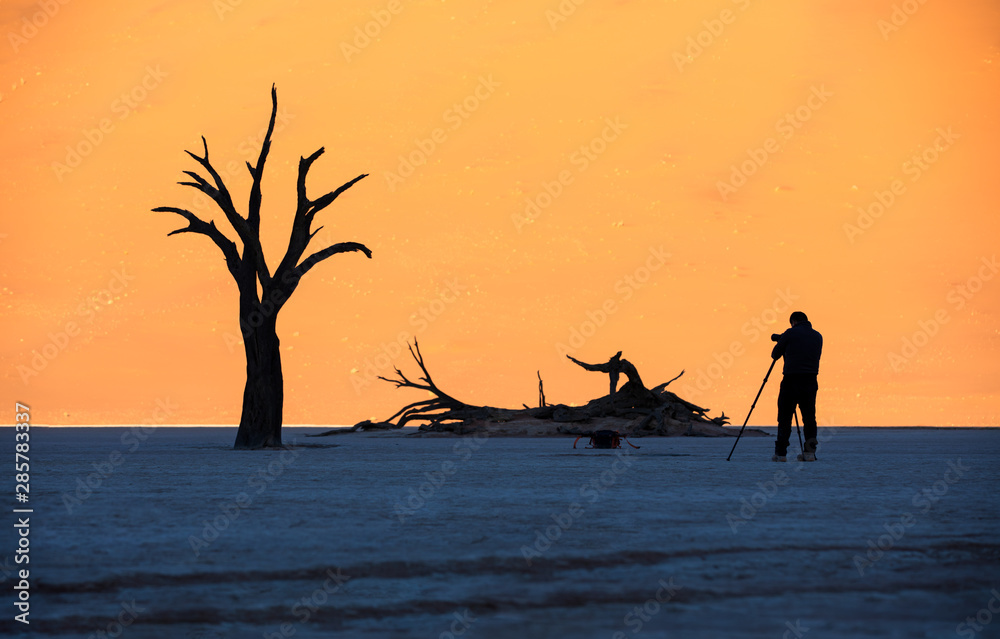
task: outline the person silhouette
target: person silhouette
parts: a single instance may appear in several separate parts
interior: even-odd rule
[[[784,358],[783,375],[778,398],[778,430],[773,461],[785,462],[791,431],[791,423],[797,405],[801,411],[805,441],[799,461],[816,461],[817,442],[816,401],[818,389],[818,373],[823,341],[822,335],[813,328],[805,313],[798,311],[791,313],[789,321],[791,327],[783,333],[770,336],[776,343],[772,351],[772,359]]]

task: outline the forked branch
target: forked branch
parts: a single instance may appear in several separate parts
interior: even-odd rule
[[[226,260],[229,271],[235,276],[241,264],[241,260],[236,245],[218,230],[214,222],[206,222],[187,210],[174,207],[158,207],[151,210],[155,212],[170,212],[183,216],[188,222],[188,226],[169,232],[168,236],[184,233],[197,233],[209,237],[221,250]]]
[[[199,219],[188,211],[171,207],[159,207],[153,211],[178,213],[188,219],[189,226],[174,232],[196,232],[209,236],[223,251],[234,277],[243,264],[253,269],[242,272],[240,280],[255,273],[265,296],[272,297],[275,292],[283,293],[279,298],[287,299],[294,291],[302,277],[318,263],[336,254],[359,251],[371,259],[372,253],[365,245],[355,242],[336,243],[316,252],[302,260],[309,243],[321,229],[311,230],[315,215],[330,205],[344,192],[368,174],[362,174],[315,200],[309,200],[306,191],[306,181],[309,169],[326,150],[322,147],[309,156],[300,159],[297,183],[297,203],[288,248],[273,276],[266,262],[260,240],[260,231],[262,196],[262,177],[271,146],[277,114],[277,100],[276,87],[272,84],[271,95],[272,107],[268,126],[256,164],[245,163],[253,181],[249,197],[247,217],[240,215],[221,176],[211,163],[206,139],[202,135],[203,155],[184,151],[204,169],[208,177],[194,171],[183,171],[189,179],[178,183],[195,189],[211,198],[224,213],[243,245],[243,255],[239,256],[236,245],[211,224]],[[247,279],[246,286],[255,287],[255,283]]]
[[[214,184],[193,171],[184,171],[184,173],[193,178],[194,182],[183,181],[178,184],[192,187],[200,191],[215,201],[243,242],[247,243],[250,233],[245,219],[237,212],[231,196],[220,174],[215,170],[210,161],[206,138],[202,136],[204,156],[200,156],[190,151],[184,150],[187,154],[201,165],[210,175]]]
[[[297,182],[297,204],[288,246],[286,253],[275,272],[275,277],[283,282],[296,268],[302,265],[298,263],[315,233],[311,228],[316,214],[328,206],[341,194],[367,175],[363,174],[342,185],[338,189],[322,196],[317,200],[310,200],[307,194],[306,181],[309,170],[317,158],[324,153],[325,149],[321,148],[309,156],[300,158]],[[344,249],[330,252],[326,257],[318,258],[312,264],[336,253],[359,249]],[[371,257],[370,252],[363,246],[365,254]],[[362,245],[354,243],[345,243],[345,245],[355,245],[361,247]]]
[[[204,156],[200,156],[190,151],[184,151],[194,159],[208,172],[213,182],[209,181],[201,175],[193,171],[183,171],[194,181],[182,181],[178,184],[191,187],[203,193],[212,199],[222,211],[244,245],[243,256],[251,259],[262,285],[269,283],[271,278],[263,253],[259,238],[260,180],[263,169],[263,159],[267,157],[263,150],[270,147],[269,137],[262,146],[262,158],[258,164],[258,171],[252,171],[254,179],[250,200],[250,223],[237,212],[231,196],[220,174],[216,171],[211,163],[206,139],[202,136]],[[272,86],[272,110],[271,119],[272,129],[276,111],[276,94]]]
[[[441,391],[433,381],[420,351],[418,342],[415,338],[413,346],[408,346],[410,352],[423,374],[419,379],[423,383],[411,381],[399,368],[395,368],[397,379],[392,379],[380,376],[379,379],[392,383],[398,388],[404,387],[417,389],[432,393],[434,397],[409,404],[388,418],[387,423],[398,417],[397,427],[401,427],[406,423],[414,420],[427,421],[433,426],[443,421],[460,420],[488,410],[484,407],[470,406]]]
[[[316,264],[336,254],[357,251],[363,252],[369,259],[373,256],[371,252],[365,245],[355,242],[338,243],[316,252],[299,263],[311,240],[322,227],[313,231],[311,227],[316,214],[328,206],[341,194],[367,175],[362,174],[316,200],[309,200],[306,190],[306,178],[313,163],[325,150],[321,148],[309,156],[300,158],[297,183],[297,205],[288,247],[284,256],[274,273],[277,286],[282,287],[286,298],[294,291],[302,277]]]

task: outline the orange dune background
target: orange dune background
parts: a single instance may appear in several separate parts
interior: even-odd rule
[[[270,109],[269,87],[278,86],[279,118],[264,179],[263,242],[272,269],[284,251],[293,213],[297,159],[325,146],[308,179],[313,198],[362,173],[369,174],[316,219],[324,228],[311,248],[338,241],[363,241],[375,256],[337,255],[311,271],[279,318],[285,385],[285,423],[344,424],[387,416],[420,396],[374,379],[399,366],[413,377],[416,369],[402,345],[417,337],[436,383],[461,400],[497,406],[535,405],[539,370],[549,403],[581,403],[606,391],[607,377],[584,372],[562,356],[602,362],[621,349],[650,387],[686,371],[671,387],[683,397],[742,422],[769,364],[770,333],[783,331],[791,310],[804,310],[825,337],[818,416],[825,425],[997,425],[1000,412],[1000,280],[997,276],[1000,114],[1000,5],[990,0],[655,2],[651,0],[253,2],[233,0],[99,2],[46,0],[0,4],[0,112],[2,119],[2,400],[31,404],[35,422],[48,424],[237,423],[245,377],[234,285],[214,244],[198,235],[166,236],[185,222],[151,207],[187,206],[235,238],[224,217],[176,182],[198,167],[183,151],[200,151],[200,134],[244,213],[250,180],[242,163],[255,158]],[[773,424],[777,374],[765,390],[752,423]]]

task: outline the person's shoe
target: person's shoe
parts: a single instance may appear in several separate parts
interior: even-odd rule
[[[771,460],[774,462],[786,462],[787,460],[785,455],[780,455],[774,454]]]
[[[818,461],[814,452],[803,452],[798,455],[796,459],[799,461],[807,462]]]

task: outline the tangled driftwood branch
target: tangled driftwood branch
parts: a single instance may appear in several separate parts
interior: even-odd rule
[[[532,434],[537,435],[588,434],[597,429],[610,428],[631,436],[658,435],[729,435],[722,426],[729,422],[725,414],[714,418],[708,417],[708,410],[682,399],[665,388],[682,376],[683,371],[672,379],[649,390],[644,386],[634,365],[621,358],[620,352],[603,364],[587,364],[570,357],[576,363],[587,370],[608,373],[611,378],[611,392],[582,406],[571,406],[546,403],[539,371],[539,406],[534,408],[508,409],[466,404],[441,390],[432,379],[417,341],[409,349],[422,374],[415,382],[395,367],[396,378],[379,377],[399,388],[414,388],[430,393],[431,397],[407,405],[382,422],[363,421],[348,429],[334,429],[315,436],[320,436],[348,432],[399,428],[410,423],[419,423],[419,431],[442,432],[461,434],[484,430],[497,434]],[[629,380],[616,390],[618,378],[623,372]]]

